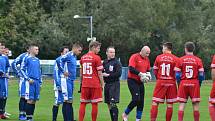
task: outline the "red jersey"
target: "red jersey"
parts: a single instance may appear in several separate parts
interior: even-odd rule
[[[82,56],[80,62],[82,69],[81,67],[82,71],[81,69],[82,77],[82,87],[96,88],[100,88],[101,87],[100,82],[99,76],[98,75],[98,71],[102,71],[103,70],[103,66],[101,62],[101,58],[99,56],[92,52],[88,52],[88,53]]]
[[[149,72],[150,70],[150,62],[148,58],[149,57],[142,57],[139,53],[135,53],[137,54],[134,54],[130,57],[129,62],[129,66],[134,67],[137,71],[145,73],[145,72]],[[140,77],[138,75],[134,74],[129,71],[128,72],[128,78],[134,79],[135,80],[139,82],[140,82]]]
[[[182,73],[181,79],[184,80],[188,80],[193,79],[198,80],[198,73],[200,72],[204,72],[203,64],[202,63],[201,59],[193,55],[186,55],[182,57],[181,57],[176,65],[175,70],[176,71],[181,71]]]
[[[178,56],[177,58],[175,55],[168,53],[164,54],[162,54],[157,56],[155,61],[153,69],[158,72],[157,73],[156,75],[155,75],[157,79],[164,80],[174,80],[175,82],[175,73],[174,69],[176,64],[178,60]]]

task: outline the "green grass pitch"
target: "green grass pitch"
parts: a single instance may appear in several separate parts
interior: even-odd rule
[[[35,113],[34,117],[34,121],[51,121],[52,115],[52,106],[54,101],[54,97],[53,86],[51,79],[45,79],[43,85],[41,92],[41,96],[40,100],[36,105]],[[6,110],[7,112],[12,114],[9,120],[12,121],[17,121],[18,119],[18,104],[19,100],[18,93],[18,84],[16,80],[10,80],[9,87],[9,95]],[[211,83],[204,83],[201,88],[201,94],[202,100],[200,104],[200,120],[203,121],[210,121],[210,119],[208,109],[208,98],[210,91],[211,87]],[[145,96],[145,107],[144,109],[142,121],[150,121],[150,111],[152,95],[155,83],[153,82],[145,84],[146,95]],[[121,115],[124,110],[128,104],[131,98],[130,95],[127,85],[128,84],[124,81],[122,82],[121,83],[121,89],[120,102],[118,106],[119,108],[119,120],[121,121]],[[110,117],[109,112],[107,107],[105,103],[100,103],[99,106],[99,111],[97,121],[110,121]],[[79,90],[79,83],[75,82],[74,97],[74,101],[73,103],[75,119],[78,119],[79,101],[80,94],[76,92]],[[185,112],[184,121],[192,121],[193,119],[193,115],[192,108],[190,100],[187,104]],[[159,110],[158,117],[157,121],[165,121],[165,110],[167,105],[163,104],[159,106]],[[85,117],[85,121],[91,121],[91,104],[87,105]],[[171,121],[176,121],[177,119],[177,111],[178,105],[177,103],[174,107],[173,120]],[[130,113],[129,117],[129,121],[135,121],[135,115],[136,109],[135,109]],[[58,121],[63,121],[62,116],[61,107],[60,107],[58,115]]]

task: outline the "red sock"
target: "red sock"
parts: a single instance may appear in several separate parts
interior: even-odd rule
[[[151,121],[156,121],[157,116],[158,112],[158,106],[156,105],[152,105],[151,110]]]
[[[211,119],[211,121],[215,121],[215,105],[211,106],[209,106],[209,111]]]
[[[166,121],[171,121],[173,110],[173,108],[171,107],[167,107],[166,112]]]
[[[199,111],[195,111],[193,112],[194,116],[194,121],[199,121],[200,115]]]
[[[85,113],[86,103],[82,103],[80,104],[79,115],[79,121],[84,121],[84,120]]]
[[[96,121],[98,112],[98,103],[92,103],[92,110],[91,114],[92,118],[92,121]]]
[[[183,121],[184,111],[178,111],[178,121]]]

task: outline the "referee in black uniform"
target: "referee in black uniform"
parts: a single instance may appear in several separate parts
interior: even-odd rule
[[[121,75],[121,64],[115,57],[115,49],[113,46],[109,46],[106,51],[107,56],[107,60],[106,58],[103,63],[104,69],[103,74],[105,83],[104,92],[105,99],[105,103],[107,103],[108,107],[110,112],[111,118],[112,121],[118,121],[118,109],[116,104],[119,103],[120,91],[120,79],[119,79]]]

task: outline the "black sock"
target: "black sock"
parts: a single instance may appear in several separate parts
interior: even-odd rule
[[[67,117],[66,108],[67,107],[65,102],[64,101],[62,108],[62,110],[64,121],[67,121]]]
[[[73,120],[72,117],[73,119],[72,110],[72,103],[67,103],[66,106],[67,120],[68,121],[73,121]]]
[[[59,106],[53,105],[52,112],[52,121],[56,121],[57,119],[58,112]]]
[[[25,113],[25,106],[26,100],[25,99],[21,97],[19,103],[19,109],[20,115],[24,115]]]
[[[0,115],[3,114],[4,114],[3,109],[3,98],[0,98]]]
[[[110,108],[110,110],[111,120],[114,121],[118,121],[118,109],[116,105]]]
[[[3,101],[3,106],[2,104],[3,110],[2,109],[4,115],[5,112],[5,110],[7,99],[8,98],[4,98]]]
[[[27,103],[26,106],[26,112],[27,120],[34,118],[33,117],[34,112],[35,108],[35,104],[31,104]]]

